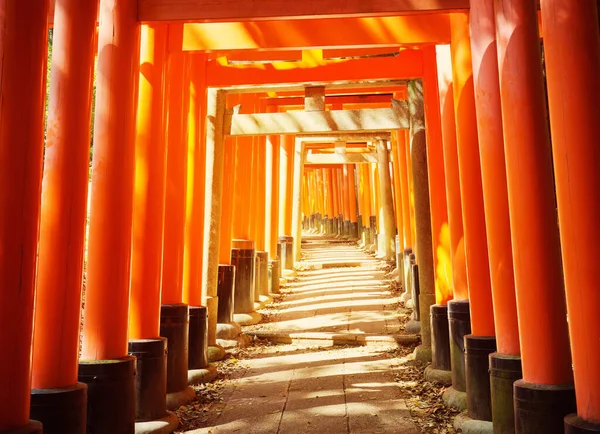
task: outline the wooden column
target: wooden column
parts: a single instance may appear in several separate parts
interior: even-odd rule
[[[44,136],[44,111],[47,38],[48,0],[42,0],[33,7],[30,3],[5,0],[0,3],[2,11],[0,18],[0,45],[3,67],[0,71],[0,94],[3,102],[0,106],[0,120],[3,126],[0,130],[0,230],[0,280],[2,284],[0,291],[0,345],[6,350],[0,358],[0,431],[26,426],[29,422],[29,413],[31,370],[31,354],[35,280]],[[42,432],[38,429],[27,432]]]
[[[277,249],[279,229],[278,230],[279,214],[279,201],[280,149],[280,136],[267,136],[266,141],[266,154],[265,173],[266,177],[265,208],[266,223],[265,232],[265,246],[269,253],[269,260],[277,260]]]
[[[122,358],[127,355],[131,248],[133,213],[135,155],[135,112],[136,86],[139,64],[139,25],[137,21],[137,3],[132,0],[121,0],[114,2],[102,2],[100,9],[100,23],[98,39],[98,66],[94,131],[94,152],[92,165],[91,208],[89,225],[87,283],[83,327],[83,341],[81,358],[85,360],[102,360]]]
[[[166,178],[167,146],[163,118],[163,98],[165,85],[167,30],[165,25],[143,25],[141,33],[140,76],[137,111],[135,168],[136,176],[135,183],[131,290],[130,300],[129,339],[140,339],[155,338],[159,336],[162,273]]]
[[[355,169],[355,165],[348,165],[349,168],[348,173],[348,184],[349,206],[349,218],[351,223],[357,223],[357,199],[356,192]]]
[[[418,266],[418,273],[420,293],[419,298],[422,344],[416,355],[422,360],[431,360],[431,338],[429,316],[430,306],[435,304],[435,280],[433,261],[431,227],[431,218],[427,158],[424,104],[422,81],[414,80],[408,83],[408,96],[410,116],[410,147],[414,192],[414,199],[416,230],[416,258]]]
[[[48,120],[41,207],[38,276],[37,280],[32,379],[32,389],[58,389],[77,384],[78,355],[80,332],[83,262],[87,209],[87,195],[89,176],[91,108],[98,2],[60,1],[54,19],[52,69],[48,107]],[[78,34],[76,39],[70,34]]]
[[[380,224],[380,235],[382,238],[379,243],[381,249],[379,253],[388,261],[393,260],[395,249],[395,241],[393,199],[390,173],[389,166],[389,154],[386,141],[378,140],[376,144],[377,148],[379,173],[380,197],[381,195],[379,216]]]
[[[398,131],[393,133],[391,144],[392,151],[394,178],[394,193],[396,225],[399,239],[399,251],[396,256],[402,260],[402,253],[406,247],[404,238],[403,229],[404,224],[403,219],[402,194],[401,173],[398,152]],[[401,262],[396,265],[401,269]]]
[[[515,397],[532,396],[536,406],[525,409],[518,400],[515,404],[516,432],[563,432],[563,416],[573,411],[572,373],[562,272],[561,251],[556,213],[552,163],[540,54],[537,11],[534,3],[522,0],[495,0],[496,24],[500,84],[510,221],[523,374],[523,379],[515,383]],[[552,402],[552,407],[545,406],[543,402]],[[546,385],[540,390],[538,385]]]
[[[236,147],[236,139],[228,137],[223,140],[224,152],[224,158],[221,209],[221,218],[219,236],[219,264],[227,265],[231,263],[231,247],[233,232],[233,215],[234,187]]]
[[[446,193],[448,213],[448,221],[450,241],[450,256],[452,268],[452,287],[454,300],[468,300],[468,288],[466,278],[466,270],[462,210],[462,202],[460,194],[460,180],[458,164],[458,157],[456,139],[456,126],[454,104],[454,90],[450,46],[446,45],[436,47],[440,106],[442,121],[442,137]]]
[[[204,236],[202,270],[202,293],[206,295],[206,304],[208,309],[209,323],[208,337],[210,345],[214,345],[216,341],[216,324],[218,304],[217,294],[220,232],[223,189],[224,147],[223,124],[223,118],[225,111],[226,97],[224,91],[209,88],[207,103],[206,134],[206,172],[204,216]]]
[[[452,276],[450,254],[450,240],[448,232],[448,216],[444,167],[441,121],[437,75],[437,64],[435,46],[423,47],[424,67],[423,88],[426,123],[428,175],[431,212],[432,236],[434,259],[436,304],[445,305],[452,297]]]
[[[407,151],[410,148],[407,146],[406,133],[405,131],[398,131],[397,135],[398,151],[398,158],[400,173],[401,194],[402,202],[403,224],[403,229],[402,233],[404,240],[405,249],[413,247],[412,226],[410,199],[409,178],[408,170]]]
[[[452,57],[454,88],[454,97],[461,198],[467,271],[467,278],[469,293],[472,334],[476,336],[495,336],[494,326],[485,221],[477,129],[469,32],[469,19],[466,13],[451,14],[452,38]]]
[[[165,220],[162,289],[162,305],[170,305],[183,303],[183,280],[186,212],[186,199],[188,154],[187,143],[188,133],[188,113],[190,105],[189,96],[189,54],[180,52],[170,54],[167,79],[168,93],[167,131],[168,148],[167,163],[167,180],[165,206]]]
[[[471,9],[471,44],[473,56],[473,74],[481,166],[489,256],[489,265],[493,293],[495,326],[498,352],[502,354],[517,356],[521,355],[517,321],[512,251],[504,153],[504,138],[502,128],[502,114],[501,110],[493,0],[478,0],[473,2]]]
[[[187,152],[188,156],[187,167],[186,205],[183,268],[183,302],[191,306],[202,306],[205,302],[206,294],[202,294],[201,285],[204,215],[205,187],[205,126],[206,104],[206,88],[205,77],[206,57],[198,53],[190,53],[189,106],[187,117],[188,130],[187,145]]]
[[[88,246],[87,281],[83,319],[83,339],[78,374],[80,381],[90,383],[100,374],[112,382],[111,393],[98,393],[98,389],[88,388],[87,430],[91,432],[131,432],[135,427],[135,358],[128,355],[129,300],[131,279],[130,270],[131,263],[135,168],[135,113],[139,72],[139,47],[140,25],[137,19],[137,2],[133,0],[101,1],[99,22],[93,154]],[[113,417],[104,417],[105,411]]]
[[[293,163],[294,141],[294,136],[286,135],[281,137],[280,146],[280,182],[279,205],[280,209],[279,214],[279,235],[282,236],[286,235],[291,237],[291,203],[293,179]]]
[[[292,235],[294,238],[293,243],[293,252],[294,264],[298,263],[301,259],[302,211],[301,213],[303,199],[302,190],[302,181],[304,170],[304,143],[300,141],[296,141],[294,155],[293,199],[292,218]]]
[[[546,64],[555,176],[570,333],[577,404],[577,414],[583,421],[572,415],[565,420],[567,426],[582,428],[586,433],[600,428],[600,374],[594,367],[600,363],[600,318],[595,309],[600,300],[596,285],[598,278],[597,256],[600,245],[600,198],[598,188],[600,178],[600,155],[598,147],[600,143],[600,109],[598,103],[600,96],[600,83],[598,79],[600,68],[600,46],[597,1],[563,1],[543,0],[541,4],[544,29],[544,49]],[[586,422],[594,425],[586,427]]]

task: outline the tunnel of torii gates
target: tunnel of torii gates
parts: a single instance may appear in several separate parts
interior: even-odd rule
[[[224,356],[219,342],[237,339],[241,326],[259,320],[258,310],[300,261],[301,230],[353,239],[395,265],[405,302],[414,309],[408,328],[422,335],[415,357],[432,363],[424,375],[450,387],[445,393],[449,405],[463,406],[471,419],[491,422],[496,433],[577,433],[600,432],[600,267],[596,264],[600,253],[600,45],[597,0],[469,0],[270,2],[162,0],[36,1],[0,0],[0,337],[0,433],[127,433],[174,429],[172,409],[191,399],[189,386],[215,376],[210,362]],[[44,116],[49,27],[54,28],[48,100]],[[90,172],[90,139],[93,134],[93,155]]]

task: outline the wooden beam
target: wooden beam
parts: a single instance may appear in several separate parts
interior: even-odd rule
[[[401,46],[412,46],[422,44],[450,44],[450,27],[448,14],[428,14],[423,15],[396,16],[373,18],[362,17],[272,21],[209,23],[190,23],[170,25],[169,35],[169,47],[171,51],[206,51],[255,50],[324,49],[324,57],[338,56],[340,52],[331,50],[345,48],[379,48],[396,49]]]
[[[391,100],[393,96],[390,92],[389,94],[365,95],[329,96],[325,96],[325,104],[372,104],[387,103],[391,105]],[[266,101],[267,106],[276,106],[280,107],[289,106],[302,106],[305,100],[301,97],[285,97],[283,98],[267,98]]]
[[[305,157],[305,165],[318,164],[318,165],[335,164],[349,164],[372,163],[377,163],[377,156],[376,152],[366,152],[364,153],[329,154],[318,154],[308,153]]]
[[[469,10],[469,0],[372,0],[368,1],[360,0],[305,0],[301,1],[291,0],[267,0],[250,2],[245,0],[138,0],[138,19],[143,22],[150,21],[192,21],[199,22],[222,21],[255,21],[269,19],[291,19],[364,16],[372,17],[421,13],[450,12]]]
[[[389,131],[409,128],[407,103],[398,102],[397,107],[393,109],[340,110],[320,112],[296,112],[245,114],[225,114],[226,135],[234,136],[249,136],[275,134],[314,134],[356,132],[362,133],[367,132]]]
[[[262,65],[222,65],[216,60],[207,61],[206,75],[207,85],[211,87],[233,88],[243,86],[251,89],[257,86],[268,84],[295,83],[303,83],[303,87],[289,90],[304,90],[305,85],[314,86],[335,82],[353,82],[357,84],[353,87],[368,87],[357,83],[380,80],[404,80],[422,77],[423,73],[422,55],[421,50],[403,50],[395,57],[356,59],[325,64],[309,68],[282,69],[270,64]],[[288,89],[273,87],[273,91],[284,91]],[[394,86],[395,82],[388,85]],[[405,83],[396,83],[400,85]]]
[[[391,141],[391,132],[373,132],[371,133],[340,133],[318,134],[308,134],[298,135],[297,140],[302,140],[308,148],[311,143],[320,143],[322,147],[334,148],[335,142],[341,140],[346,142],[347,148],[356,147],[354,144],[358,143],[362,145],[366,142],[380,140]]]

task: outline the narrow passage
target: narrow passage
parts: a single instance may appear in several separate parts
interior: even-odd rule
[[[415,345],[400,348],[395,340],[408,341],[410,336],[403,336],[402,325],[406,321],[407,311],[399,305],[400,291],[396,289],[387,275],[390,270],[386,264],[361,251],[355,244],[317,237],[306,237],[303,241],[303,269],[282,289],[282,293],[263,313],[265,320],[260,324],[244,328],[244,332],[254,338],[254,344],[236,354],[237,369],[225,383],[218,402],[199,412],[196,428],[187,432],[200,434],[233,433],[390,433],[409,434],[423,432],[412,420],[405,398],[409,397],[398,378]]]

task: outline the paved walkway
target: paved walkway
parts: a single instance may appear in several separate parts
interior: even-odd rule
[[[287,336],[318,338],[333,335],[338,338],[364,336],[372,339],[369,345],[333,347],[299,340],[293,344],[266,346],[251,359],[242,361],[247,368],[240,371],[223,394],[223,401],[207,418],[207,427],[188,432],[200,434],[233,433],[353,433],[392,433],[411,434],[419,432],[411,420],[394,374],[401,363],[391,355],[397,346],[390,335],[399,333],[398,294],[391,292],[389,282],[385,278],[385,264],[362,252],[355,245],[325,242],[318,239],[303,244],[304,262],[315,268],[300,272],[297,280],[284,289],[290,292],[275,307],[275,321],[245,329],[249,334],[265,332]]]

